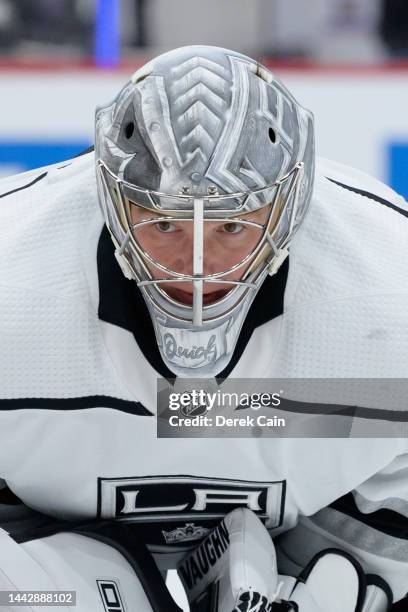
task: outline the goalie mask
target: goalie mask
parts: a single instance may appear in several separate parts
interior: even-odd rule
[[[106,223],[116,248],[116,256],[125,275],[137,282],[149,309],[161,355],[168,368],[178,376],[199,378],[215,376],[225,368],[230,360],[248,310],[266,276],[275,273],[287,255],[289,245],[306,212],[311,196],[314,174],[314,136],[312,114],[301,106],[271,72],[246,56],[216,47],[193,46],[174,50],[158,57],[137,71],[112,103],[96,110],[96,157],[99,195]]]

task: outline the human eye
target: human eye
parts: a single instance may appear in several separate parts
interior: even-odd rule
[[[243,225],[239,223],[235,222],[229,222],[222,225],[222,230],[224,233],[233,234],[237,234],[241,233],[244,229]]]
[[[156,223],[155,222],[155,227],[159,232],[164,233],[171,233],[176,231],[177,230],[176,225],[168,221],[160,221]]]

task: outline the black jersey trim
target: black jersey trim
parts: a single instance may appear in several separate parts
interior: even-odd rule
[[[150,364],[163,378],[174,379],[174,375],[162,360],[157,343],[152,321],[143,297],[135,282],[125,278],[114,256],[114,244],[105,225],[100,236],[97,252],[97,262],[99,285],[99,302],[98,315],[101,320],[113,324],[133,333],[136,341],[144,356]],[[258,292],[249,310],[239,336],[233,356],[227,367],[217,375],[217,379],[227,378],[241,357],[253,333],[256,328],[282,314],[284,306],[284,296],[289,267],[288,257],[275,275],[267,277]]]
[[[353,494],[351,492],[346,495],[333,502],[330,507],[386,535],[397,538],[407,540],[408,538],[408,522],[407,517],[393,510],[383,508],[371,513],[362,513],[359,509],[355,501]]]
[[[47,172],[44,172],[29,183],[23,186],[14,189],[8,192],[1,194],[0,197],[1,198],[5,197],[22,190],[26,189],[30,187],[44,178],[47,174]]]
[[[377,195],[367,191],[344,184],[328,177],[327,178],[329,181],[347,190],[368,198],[377,202],[395,211],[408,218],[408,210],[403,209],[383,198]]]
[[[408,411],[404,410],[391,410],[352,405],[334,404],[313,402],[307,402],[285,398],[281,398],[279,406],[279,411],[297,414],[349,417],[353,419],[378,420],[393,422],[408,422]],[[239,404],[235,410],[248,410],[248,405]]]
[[[3,505],[22,505],[23,501],[14,494],[8,486],[6,486],[0,490],[0,504]]]
[[[151,365],[162,377],[174,379],[174,375],[162,361],[156,340],[152,322],[142,295],[134,281],[125,278],[114,256],[114,244],[105,225],[100,236],[97,252],[97,261],[99,284],[99,302],[98,313],[99,319],[117,326],[128,331],[132,332],[143,354]]]
[[[90,153],[94,151],[95,150],[94,145],[92,145],[90,146],[76,155],[75,154],[74,159]]]
[[[97,395],[93,396],[87,396],[68,398],[28,398],[6,399],[0,399],[0,410],[35,409],[60,410],[80,410],[94,408],[110,408],[139,416],[152,416],[152,413],[139,402],[121,399],[109,396]]]
[[[255,329],[260,326],[283,314],[284,308],[284,297],[289,269],[289,258],[286,258],[276,274],[272,276],[267,277],[260,288],[247,314],[244,325],[242,326],[232,358],[224,370],[217,375],[217,381],[227,378],[237,364],[243,353]]]

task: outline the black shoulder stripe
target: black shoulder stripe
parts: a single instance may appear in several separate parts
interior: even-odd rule
[[[314,402],[308,402],[293,400],[286,398],[281,398],[281,402],[278,410],[294,414],[317,415],[350,417],[350,419],[380,420],[388,422],[408,422],[408,410],[396,410],[380,409],[362,406],[352,405],[333,404]],[[247,410],[248,406],[245,404],[239,404],[235,410]]]
[[[362,190],[342,183],[328,177],[326,177],[329,181],[347,190],[358,194],[373,200],[395,211],[408,218],[408,210],[405,210],[373,193]]]
[[[21,505],[23,502],[7,487],[6,487],[0,490],[0,504],[3,505]]]
[[[92,145],[86,149],[82,151],[76,155],[75,154],[75,158],[77,158],[92,152],[94,151],[94,146]]]
[[[17,188],[5,193],[1,194],[0,197],[1,198],[8,196],[16,192],[26,189],[30,187],[44,178],[47,174],[47,172],[44,172],[44,173],[38,176],[33,180],[29,183],[23,186]]]
[[[362,513],[359,509],[352,493],[349,493],[329,505],[330,507],[380,532],[393,537],[403,539],[408,539],[408,523],[407,518],[394,510],[384,508],[371,513]]]
[[[80,410],[94,408],[112,408],[120,411],[139,416],[152,416],[152,413],[139,402],[125,400],[109,396],[86,396],[70,398],[28,398],[6,399],[0,399],[0,410],[35,409],[60,410]]]

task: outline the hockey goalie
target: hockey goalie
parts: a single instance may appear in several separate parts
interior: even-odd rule
[[[357,170],[315,156],[313,113],[303,108],[274,74],[256,61],[232,50],[192,45],[154,58],[135,73],[114,99],[96,111],[95,149],[72,160],[0,180],[0,479],[0,519],[23,503],[30,524],[64,523],[64,533],[38,535],[25,542],[26,520],[2,521],[1,569],[10,585],[70,588],[68,577],[90,585],[87,611],[103,609],[97,580],[117,580],[126,593],[132,568],[130,559],[110,541],[67,529],[66,525],[116,523],[140,536],[162,574],[177,566],[192,606],[198,607],[218,592],[220,610],[262,610],[255,592],[274,605],[290,605],[299,611],[378,610],[405,599],[408,589],[408,463],[405,398],[397,411],[380,387],[373,406],[365,396],[356,404],[351,394],[344,412],[358,414],[364,426],[358,437],[312,436],[305,428],[294,437],[254,435],[247,437],[157,437],[157,379],[166,379],[176,387],[182,380],[198,379],[220,389],[239,380],[304,379],[404,381],[408,376],[408,208],[405,200],[387,186]],[[213,529],[225,530],[224,552],[209,572],[200,569],[201,551]],[[22,583],[14,571],[12,550],[27,567],[35,565],[37,578]],[[149,606],[145,590],[134,582],[128,601]],[[104,565],[106,547],[114,547],[115,572]],[[278,549],[279,571],[275,568],[274,544]],[[381,424],[394,423],[384,436]],[[124,610],[144,609],[130,602]],[[374,436],[364,433],[374,423]],[[367,576],[380,576],[374,585]]]

